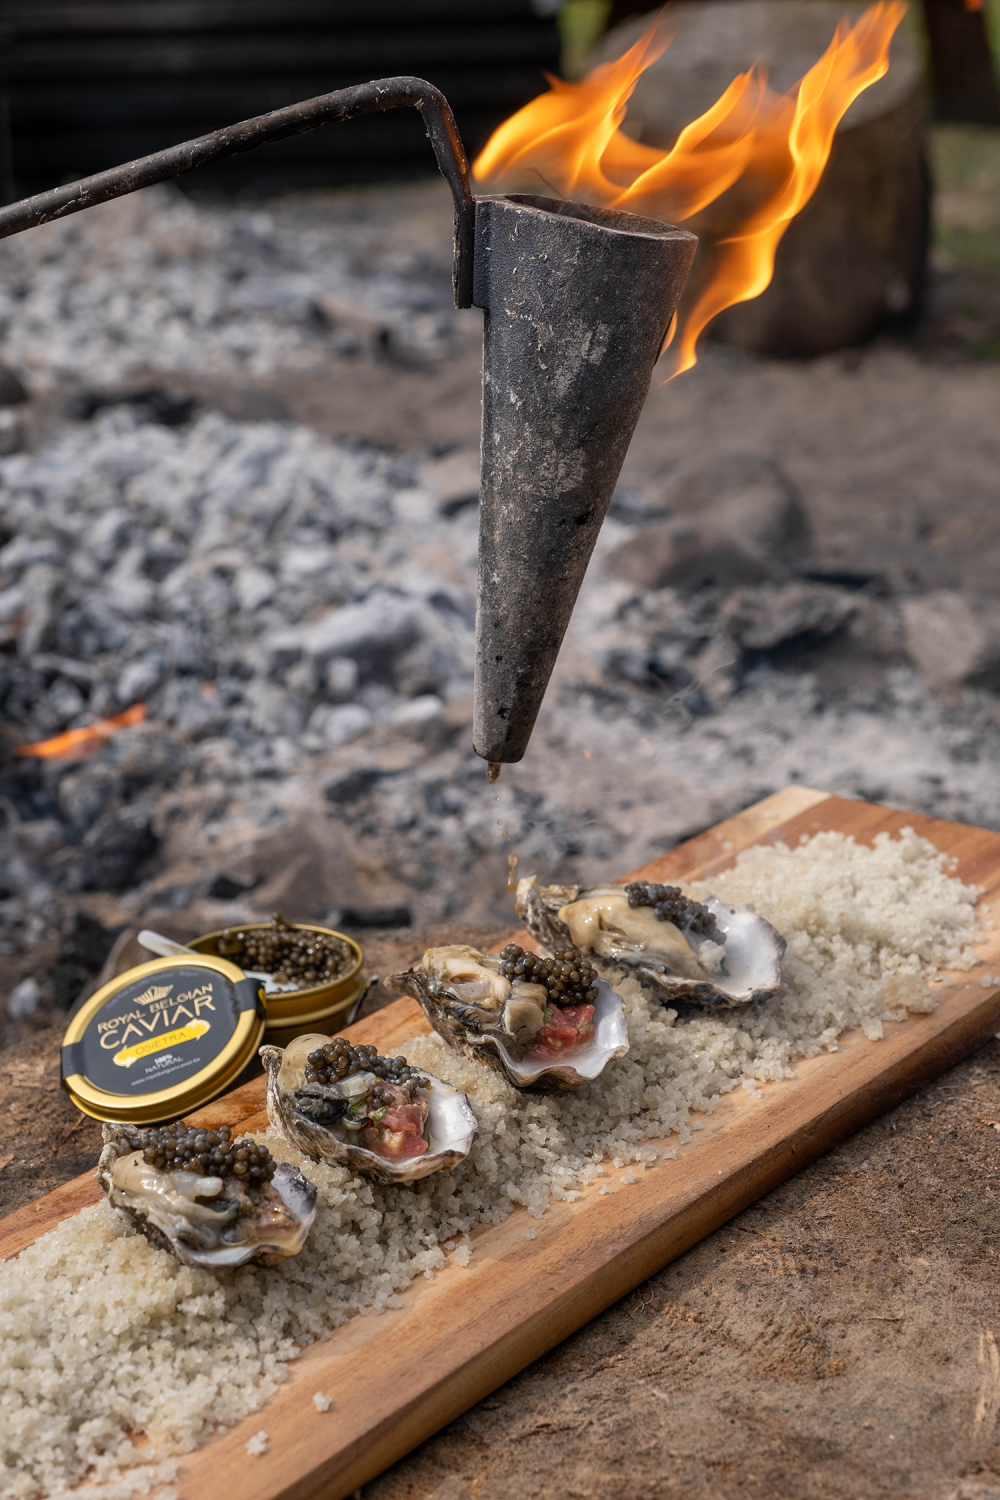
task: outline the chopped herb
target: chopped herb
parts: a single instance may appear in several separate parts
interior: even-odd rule
[[[385,1114],[388,1112],[388,1106],[386,1105],[376,1110],[371,1117],[371,1121],[376,1124],[380,1122]]]

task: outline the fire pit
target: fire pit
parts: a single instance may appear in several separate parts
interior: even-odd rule
[[[742,369],[711,351],[686,381],[653,395],[603,532],[531,756],[497,802],[482,790],[482,766],[468,755],[476,535],[476,326],[445,310],[448,262],[425,229],[447,213],[429,189],[381,191],[361,206],[284,204],[267,215],[189,207],[160,189],[6,242],[5,277],[26,293],[11,309],[6,354],[56,403],[74,373],[73,418],[4,463],[5,517],[32,534],[0,559],[7,738],[47,743],[147,702],[147,723],[120,727],[92,749],[7,762],[3,788],[19,821],[3,820],[3,937],[10,966],[10,1038],[73,1002],[121,928],[150,921],[180,936],[264,917],[273,908],[338,929],[343,909],[400,909],[420,925],[462,916],[482,925],[504,916],[508,850],[566,880],[591,880],[610,856],[625,868],[645,858],[653,828],[665,843],[794,775],[978,822],[994,802],[989,704],[945,711],[927,700],[906,659],[900,598],[939,582],[942,551],[881,536],[882,497],[901,507],[947,483],[950,443],[960,443],[969,504],[992,464],[985,410],[972,382],[956,371],[950,407],[931,396],[931,366],[891,357],[900,424],[885,414],[878,355],[858,368]],[[370,405],[376,441],[405,447],[390,418],[394,393],[411,381],[426,442],[441,443],[439,411],[464,384],[458,452],[385,452],[258,416],[272,410],[323,427],[300,403],[295,381],[323,368],[333,391],[381,389]],[[368,319],[365,351],[336,317],[348,302]],[[170,400],[152,401],[147,373],[160,345]],[[873,465],[862,458],[869,412],[886,420]],[[229,389],[256,394],[272,370],[271,407],[239,405]],[[211,374],[191,408],[191,369]],[[80,912],[105,948],[75,935]],[[147,241],[166,257],[161,268],[142,260]]]
[[[476,752],[489,762],[493,781],[502,762],[521,760],[575,601],[695,250],[695,237],[654,221],[536,197],[472,199],[465,155],[447,100],[424,80],[397,77],[302,102],[0,210],[0,237],[14,234],[264,144],[337,120],[406,105],[419,108],[455,203],[455,306],[485,309],[483,468],[478,616]]]

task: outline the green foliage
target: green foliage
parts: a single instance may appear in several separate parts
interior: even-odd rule
[[[937,125],[928,132],[932,174],[935,187],[934,210],[934,254],[941,265],[987,274],[1000,274],[1000,127],[963,125]]]
[[[611,0],[566,0],[559,10],[558,21],[562,43],[561,70],[564,79],[578,79],[584,75],[586,55],[604,33],[611,10]]]

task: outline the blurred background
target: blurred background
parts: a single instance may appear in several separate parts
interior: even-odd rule
[[[6,62],[9,173],[20,197],[260,113],[371,78],[409,74],[427,77],[449,97],[470,152],[480,148],[497,124],[541,90],[543,70],[558,68],[560,41],[552,3],[533,6],[530,0],[234,0],[112,0],[94,4],[87,0],[8,0],[0,7]],[[424,133],[412,112],[399,111],[294,138],[204,172],[191,183],[199,190],[268,190],[404,178],[429,173]]]
[[[509,856],[547,880],[607,880],[790,781],[1000,827],[1000,106],[1000,5],[928,0],[911,8],[893,42],[888,72],[844,116],[817,192],[780,241],[771,287],[711,323],[691,371],[653,385],[527,758],[490,789],[470,745],[482,315],[451,307],[451,208],[417,117],[408,110],[328,127],[0,243],[0,1019],[7,1044],[56,1028],[79,997],[139,954],[134,932],[149,925],[180,939],[277,910],[352,931],[382,973],[403,966],[433,935],[487,942],[510,928]],[[650,21],[630,0],[365,0],[0,0],[0,193],[9,201],[286,103],[372,77],[417,72],[444,89],[473,157],[500,124],[548,88],[622,56]],[[673,43],[638,82],[622,127],[633,140],[663,150],[755,60],[779,91],[793,88],[859,6],[830,0],[683,0],[668,11]]]

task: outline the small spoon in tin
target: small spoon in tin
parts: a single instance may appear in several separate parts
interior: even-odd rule
[[[189,955],[199,956],[196,950],[149,929],[142,929],[138,935],[138,942],[149,951],[165,957],[181,957]],[[272,975],[261,971],[245,969],[243,971],[247,977],[259,981],[267,994],[275,994],[293,991],[298,987],[294,984],[277,982]]]

